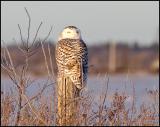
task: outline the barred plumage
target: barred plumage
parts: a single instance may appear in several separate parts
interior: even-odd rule
[[[61,77],[62,75],[66,77],[69,77],[73,83],[78,89],[82,89],[85,85],[87,80],[88,66],[88,52],[86,44],[85,44],[81,38],[80,33],[80,32],[77,28],[73,26],[70,26],[65,28],[66,31],[63,31],[59,38],[59,40],[56,46],[56,59],[58,70],[58,77]],[[65,36],[64,34],[65,32]]]

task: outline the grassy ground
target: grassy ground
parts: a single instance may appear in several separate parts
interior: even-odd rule
[[[73,117],[74,125],[101,126],[155,126],[159,126],[159,90],[152,90],[146,91],[149,97],[153,98],[153,104],[151,105],[145,103],[139,106],[140,107],[135,106],[136,101],[134,98],[130,107],[127,107],[126,104],[127,95],[119,92],[115,92],[111,102],[107,107],[104,103],[107,102],[108,83],[104,89],[105,89],[99,97],[100,101],[95,104],[93,96],[91,92],[82,91],[81,96],[79,99],[80,106],[79,111],[77,111],[79,117]],[[43,93],[45,89],[49,84],[45,86],[41,89],[32,97],[28,97],[25,93],[21,93],[21,100],[19,98],[19,93],[15,93],[11,91],[8,93],[1,92],[1,125],[5,126],[14,125],[24,126],[25,125],[30,126],[28,125],[35,126],[43,126],[41,125],[47,126],[58,125],[57,120],[58,119],[56,102],[57,100],[54,91],[53,85],[50,86],[50,89],[53,88],[53,91],[49,92],[47,96]],[[21,107],[19,107],[19,102],[21,101]],[[134,88],[133,90],[133,96],[134,94]]]

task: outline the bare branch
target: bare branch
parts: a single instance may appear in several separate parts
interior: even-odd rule
[[[54,77],[53,64],[51,54],[50,47],[49,43],[48,45],[48,48],[50,61],[51,71],[51,73]]]
[[[18,102],[14,105],[17,106],[15,119],[15,125],[19,125],[20,121],[21,123],[22,108],[24,109],[26,105],[28,105],[36,119],[38,119],[42,123],[46,125],[48,124],[47,122],[41,115],[36,108],[31,102],[31,101],[40,96],[40,98],[42,94],[45,89],[49,86],[53,84],[54,83],[52,83],[48,85],[48,83],[41,88],[37,94],[29,99],[25,93],[26,93],[26,87],[27,89],[29,82],[30,84],[30,79],[27,73],[29,65],[28,61],[30,57],[36,53],[37,53],[37,49],[42,45],[43,54],[44,54],[48,72],[50,73],[49,70],[49,66],[47,62],[47,58],[46,54],[44,50],[43,44],[48,38],[52,30],[52,26],[47,36],[46,36],[43,41],[39,41],[39,43],[36,43],[37,37],[40,29],[42,25],[42,21],[39,25],[35,34],[33,41],[31,45],[29,45],[30,36],[31,36],[30,32],[31,26],[31,17],[26,7],[25,10],[29,20],[28,25],[27,32],[27,40],[24,39],[26,38],[23,38],[21,26],[18,23],[18,27],[22,45],[19,45],[17,44],[18,48],[25,57],[25,63],[22,67],[19,74],[18,71],[17,71],[12,59],[12,55],[9,51],[6,45],[4,48],[4,57],[2,60],[3,55],[1,58],[2,59],[1,68],[5,70],[13,83],[14,83],[13,87],[14,86],[18,92],[17,97],[16,95]],[[50,57],[50,63],[51,61],[51,57],[50,48],[48,44],[48,48]],[[22,101],[26,103],[23,105]],[[17,43],[16,40],[14,39],[16,43]]]
[[[50,73],[48,64],[47,59],[47,57],[44,49],[43,42],[41,42],[42,49],[45,60],[45,62],[48,74],[49,78],[51,76]]]
[[[28,11],[25,7],[25,10],[27,14],[29,20],[28,31],[27,42],[27,50],[29,48],[29,44],[28,43],[29,43],[30,31],[30,27],[31,19]]]
[[[105,101],[107,96],[108,90],[109,80],[109,76],[107,80],[107,81],[105,94],[102,105],[102,109],[103,111]]]
[[[47,40],[52,30],[53,26],[51,26],[51,28],[48,34],[42,42],[43,43]]]
[[[25,48],[25,42],[23,40],[22,31],[20,25],[18,24],[19,31],[22,43]]]
[[[42,94],[45,89],[51,85],[55,83],[52,83],[48,85],[44,85],[42,89],[35,95],[31,98],[29,100],[30,102]],[[23,109],[28,103],[27,101],[23,106]]]
[[[25,99],[26,99],[31,110],[35,115],[38,119],[46,125],[48,125],[46,123],[38,114],[33,108],[27,96],[23,94],[22,94]]]
[[[41,22],[36,32],[35,36],[31,45],[31,48],[35,42],[39,31],[42,24],[42,22]]]
[[[2,40],[4,44],[5,49],[9,58],[10,63],[12,68],[10,69],[12,69],[15,76],[17,76],[13,63],[10,53],[7,47],[6,46],[4,41]]]
[[[6,70],[6,72],[11,73],[12,73],[12,70],[11,69],[4,66],[2,62],[1,65],[2,69]]]
[[[27,53],[24,51],[27,51],[23,49],[20,45],[20,43],[19,45],[15,39],[12,39],[15,41],[18,48],[23,54]]]

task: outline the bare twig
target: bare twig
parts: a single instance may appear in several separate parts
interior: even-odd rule
[[[51,74],[50,73],[48,64],[46,55],[43,44],[48,38],[52,30],[52,26],[48,34],[42,42],[41,40],[41,44],[43,53],[45,59],[46,69],[47,67],[48,76],[51,77]]]
[[[103,111],[105,103],[106,97],[107,97],[108,89],[109,82],[109,78],[108,76],[107,80],[105,93],[102,103],[99,107],[100,108],[99,111],[99,125],[102,125],[102,120],[104,120],[100,117],[103,115],[101,115]]]
[[[43,88],[35,95],[31,98],[29,100],[30,102],[41,95],[45,89],[51,85],[55,84],[53,83],[52,83],[48,85],[47,84],[43,86]],[[27,101],[23,106],[22,108],[24,108],[28,103]]]
[[[39,31],[42,24],[42,22],[41,22],[36,32],[35,36],[31,45],[31,48],[35,42]]]
[[[24,98],[25,98],[28,103],[27,103],[32,111],[35,115],[43,124],[47,125],[47,122],[41,118],[38,114],[34,109],[30,102],[30,101],[26,95],[22,94]]]
[[[52,25],[51,28],[48,34],[45,38],[41,43],[44,43],[48,38],[49,37],[53,27]]]
[[[27,14],[29,21],[28,30],[27,43],[27,50],[29,47],[29,43],[30,31],[30,27],[31,19],[27,9],[25,7],[25,10]]]
[[[22,31],[20,25],[18,24],[19,31],[21,39],[22,44],[25,48],[26,47],[25,44],[24,39],[23,41]]]
[[[44,46],[41,40],[41,44],[43,53],[45,59],[45,63],[47,70],[49,78],[51,75],[50,73],[48,64],[46,54],[44,48]]]
[[[53,68],[53,64],[51,54],[50,48],[50,44],[48,42],[48,48],[50,61],[51,71],[52,76],[54,76]]]

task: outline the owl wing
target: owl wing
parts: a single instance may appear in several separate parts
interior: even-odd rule
[[[88,68],[88,50],[86,45],[82,39],[81,42],[81,46],[83,50],[82,53],[83,51],[82,56],[82,62],[81,60],[82,64],[83,76],[83,87],[86,86],[87,82]]]
[[[73,83],[78,89],[82,89],[85,85],[84,84],[86,83],[88,68],[88,54],[87,47],[83,41],[70,39],[65,39],[60,41],[59,41],[56,47],[56,59],[58,68],[58,72],[60,76],[63,72],[63,74],[70,78]]]
[[[70,75],[70,77],[72,81],[76,86],[79,89],[81,89],[86,86],[87,81],[88,67],[88,50],[86,44],[81,40],[76,43],[74,44],[77,44],[73,46],[76,47],[75,55],[74,56],[76,57],[73,57],[73,61],[71,61],[72,65],[72,70],[69,71],[73,74]]]

